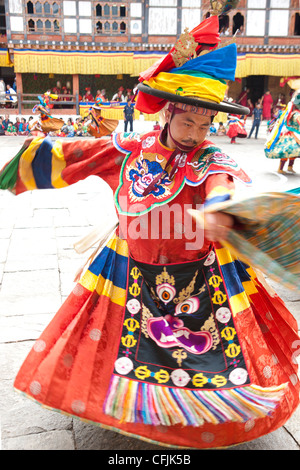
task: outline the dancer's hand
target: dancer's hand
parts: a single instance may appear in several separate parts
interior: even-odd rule
[[[230,230],[234,225],[234,221],[233,217],[227,214],[220,212],[213,213],[209,213],[205,214],[204,227],[204,235],[206,239],[212,242],[215,242],[227,239],[228,234]]]
[[[27,138],[26,138],[23,144],[23,149],[24,149],[28,148],[30,144],[34,138],[35,137],[31,136]]]

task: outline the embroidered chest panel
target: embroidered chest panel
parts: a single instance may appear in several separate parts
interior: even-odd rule
[[[120,214],[127,215],[143,215],[155,207],[169,202],[179,194],[185,184],[196,186],[202,183],[210,173],[227,173],[245,182],[250,182],[250,180],[234,161],[206,140],[199,146],[188,153],[178,151],[173,160],[167,165],[168,160],[174,152],[160,144],[158,132],[154,132],[142,136],[138,134],[132,134],[128,137],[118,133],[114,138],[114,145],[121,152],[126,154],[120,174],[120,183],[115,195],[116,206]]]

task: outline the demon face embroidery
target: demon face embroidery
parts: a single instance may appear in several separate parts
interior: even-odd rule
[[[148,187],[158,175],[161,175],[159,179],[155,184],[153,188],[149,193],[157,197],[159,197],[169,193],[168,186],[172,186],[173,181],[169,179],[168,173],[164,169],[161,164],[165,159],[159,159],[159,156],[154,154],[148,154],[146,159],[141,150],[140,156],[132,162],[127,172],[127,179],[132,181],[131,190],[131,199],[139,199],[143,197],[145,191]]]

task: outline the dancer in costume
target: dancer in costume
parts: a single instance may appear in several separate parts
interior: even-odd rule
[[[143,134],[116,134],[113,138],[52,144],[47,138],[42,141],[33,140],[2,172],[0,185],[18,193],[43,187],[62,188],[94,174],[103,178],[114,191],[119,226],[84,274],[57,314],[36,342],[22,366],[15,381],[15,388],[45,406],[134,437],[177,448],[218,448],[252,440],[283,425],[297,407],[299,400],[299,384],[292,343],[298,340],[296,322],[279,297],[269,291],[261,277],[250,267],[233,256],[230,250],[218,242],[237,230],[242,234],[245,220],[218,210],[219,203],[228,204],[234,192],[234,179],[249,185],[250,179],[234,161],[206,138],[212,119],[218,111],[241,115],[248,112],[247,108],[223,101],[227,80],[234,80],[237,52],[235,44],[218,49],[219,25],[217,16],[211,16],[189,33],[185,32],[167,56],[141,75],[136,106],[143,113],[154,113],[164,109],[166,124],[163,130]],[[189,213],[190,208],[205,214],[205,230],[195,227]],[[39,165],[40,159],[50,161],[53,165]],[[210,52],[200,55],[207,48]]]
[[[230,143],[236,143],[236,138],[246,138],[247,136],[247,132],[245,128],[245,125],[244,120],[241,119],[241,116],[237,115],[230,114],[231,115],[228,115],[227,127],[228,125],[227,136],[231,139]]]
[[[87,123],[87,132],[96,138],[100,138],[104,136],[107,136],[113,133],[116,128],[117,128],[119,121],[114,119],[108,119],[101,116],[101,106],[102,100],[100,97],[96,97],[96,103],[90,109],[90,113],[89,115],[90,119]]]
[[[291,173],[295,173],[294,166],[295,159],[300,157],[300,88],[294,92],[291,100],[284,111],[282,111],[274,125],[265,146],[265,157],[273,159],[280,159],[278,173],[285,173],[284,168],[285,164],[288,160],[288,171]]]
[[[29,127],[30,133],[33,135],[44,135],[50,132],[54,132],[59,131],[64,124],[63,120],[53,117],[50,112],[50,99],[58,99],[57,95],[52,94],[48,91],[42,96],[38,96],[40,104],[34,106],[32,110],[33,113],[40,112],[40,116],[37,120],[32,122]]]

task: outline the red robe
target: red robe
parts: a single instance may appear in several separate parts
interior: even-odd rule
[[[271,119],[271,113],[273,101],[271,94],[265,94],[263,97],[262,106],[263,104],[263,118],[264,120],[268,120]]]

